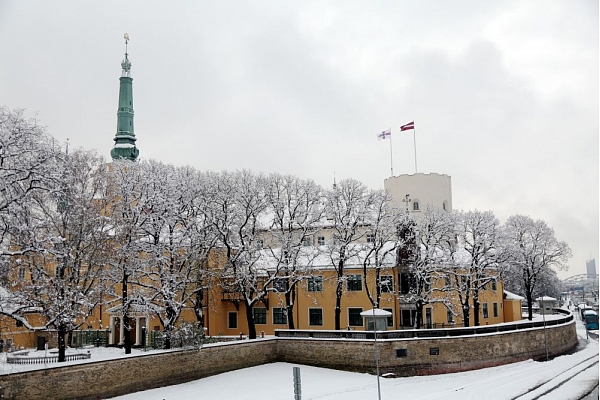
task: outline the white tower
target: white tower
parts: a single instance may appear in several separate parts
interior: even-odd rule
[[[448,211],[452,211],[452,198],[451,177],[445,174],[429,173],[431,174],[418,173],[413,174],[406,174],[385,179],[384,184],[384,188],[392,197],[397,204],[406,208],[411,212],[416,213],[426,210],[428,206],[436,207]]]

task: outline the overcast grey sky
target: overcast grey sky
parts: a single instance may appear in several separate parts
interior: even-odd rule
[[[0,105],[25,109],[28,116],[36,116],[55,138],[88,149],[95,149],[109,160],[115,134],[120,64],[125,49],[123,35],[127,31],[134,89],[135,129],[141,157],[206,170],[250,169],[258,172],[291,174],[329,186],[335,178],[356,178],[376,190],[390,174],[390,150],[388,141],[378,141],[375,134],[392,127],[394,175],[414,173],[413,131],[399,133],[399,125],[415,120],[418,172],[447,174],[452,176],[454,209],[492,210],[503,223],[511,214],[522,214],[546,221],[574,249],[569,271],[558,275],[564,277],[585,272],[585,259],[598,258],[599,130],[599,89],[598,0],[482,1],[146,1],[0,1]]]

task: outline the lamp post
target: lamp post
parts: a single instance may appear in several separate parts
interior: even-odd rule
[[[378,399],[381,400],[380,382],[379,363],[379,354],[377,344],[377,320],[375,316],[375,307],[373,307],[373,323],[374,339],[375,359],[376,365],[377,383],[378,395]]]
[[[542,296],[541,301],[542,305],[541,310],[542,308],[543,322],[544,337],[545,347],[546,356],[546,360],[547,362],[549,358],[548,355],[547,335],[546,329],[545,310],[545,297],[547,296]]]

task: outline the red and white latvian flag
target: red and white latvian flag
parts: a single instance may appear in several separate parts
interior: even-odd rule
[[[391,136],[391,127],[390,129],[383,131],[377,135],[379,140],[386,139],[386,138]]]
[[[400,127],[400,130],[403,131],[409,130],[413,130],[415,129],[414,125],[414,121],[411,122],[406,124]]]

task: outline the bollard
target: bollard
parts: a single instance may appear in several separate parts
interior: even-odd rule
[[[298,367],[293,367],[294,390],[294,400],[301,400],[301,383],[300,368]]]
[[[261,336],[260,334],[261,338],[263,338],[265,337],[265,332],[263,331],[261,331]]]

